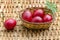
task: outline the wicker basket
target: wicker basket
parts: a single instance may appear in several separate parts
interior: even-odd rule
[[[45,12],[45,14],[49,14],[52,15],[53,19],[54,19],[54,15],[51,10],[45,7],[46,8],[38,7],[30,7],[32,8],[28,8],[22,11],[21,10],[20,17],[22,20],[22,24],[23,26],[28,28],[31,29],[48,29],[49,28],[51,24],[54,20],[50,21],[52,22],[50,22],[38,23],[33,23],[26,21],[22,18],[22,12],[23,12],[28,9],[29,10],[32,12],[33,12],[33,10],[37,9],[41,9],[42,8]]]

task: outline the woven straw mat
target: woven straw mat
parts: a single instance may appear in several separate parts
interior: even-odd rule
[[[47,30],[33,30],[27,29],[21,26],[21,21],[19,17],[19,15],[20,11],[26,9],[24,8],[33,7],[31,6],[36,7],[45,7],[45,1],[47,0],[0,0],[0,40],[60,40],[60,0],[48,0],[51,2],[55,2],[53,3],[57,4],[57,6],[58,12],[55,13],[56,17],[55,15],[55,20],[52,24],[50,28]],[[4,26],[3,24],[6,19],[8,19],[9,18],[13,18],[17,20],[17,24],[15,28],[13,28],[15,29],[11,31],[7,31]]]

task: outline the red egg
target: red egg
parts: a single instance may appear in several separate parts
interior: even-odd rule
[[[30,22],[39,23],[43,22],[43,19],[41,17],[37,16],[31,19],[33,20]]]
[[[23,19],[30,22],[32,18],[32,12],[31,14],[30,10],[27,10],[23,12],[22,17]]]
[[[14,27],[16,26],[16,20],[12,19],[7,19],[4,23],[4,25],[7,30],[11,30],[15,28]]]
[[[48,14],[46,14],[43,18],[44,22],[48,22],[52,21],[52,15]]]
[[[44,15],[44,10],[42,9],[36,9],[34,12],[33,17],[38,16],[43,17]]]

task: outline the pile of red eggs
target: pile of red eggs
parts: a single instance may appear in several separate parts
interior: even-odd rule
[[[26,21],[36,23],[49,22],[53,21],[52,20],[52,15],[48,14],[47,15],[43,9],[36,9],[35,11],[34,9],[32,13],[30,10],[25,10],[22,15],[22,18]]]
[[[37,9],[32,12],[29,10],[25,10],[22,15],[22,18],[26,21],[36,23],[47,22],[51,22],[52,20],[52,15],[48,14],[45,14],[45,11],[42,9]],[[15,27],[17,22],[15,21],[17,20],[15,20],[11,18],[12,19],[7,19],[4,23],[4,25],[7,30],[11,30],[15,28],[13,27]]]

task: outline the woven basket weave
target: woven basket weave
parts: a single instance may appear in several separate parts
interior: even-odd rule
[[[34,6],[38,7],[39,6],[40,8],[41,6],[44,7],[45,5],[45,0],[0,0],[0,40],[60,40],[60,1],[58,0],[48,0],[51,2],[55,2],[53,3],[57,4],[57,6],[58,12],[54,14],[57,16],[55,16],[55,20],[53,24],[52,22],[52,24],[49,29],[50,30],[31,30],[24,28],[20,25],[21,23],[19,16],[20,11],[26,8],[33,6],[36,7]],[[10,31],[8,31],[5,29],[3,24],[6,19],[8,19],[9,18],[13,18],[17,20],[17,24],[14,30]],[[38,6],[37,6],[37,5],[38,5]]]
[[[40,7],[36,8],[38,7],[32,7],[30,8],[26,8],[26,9],[21,11],[19,15],[22,22],[22,26],[23,26],[30,29],[48,29],[52,23],[53,21],[54,23],[54,18],[55,20],[54,15],[51,10],[45,7],[44,8]],[[43,9],[45,12],[45,14],[49,14],[52,15],[53,20],[50,22],[38,23],[33,23],[26,21],[22,18],[22,15],[25,10],[30,10],[32,13],[33,15],[33,11],[36,9]]]

